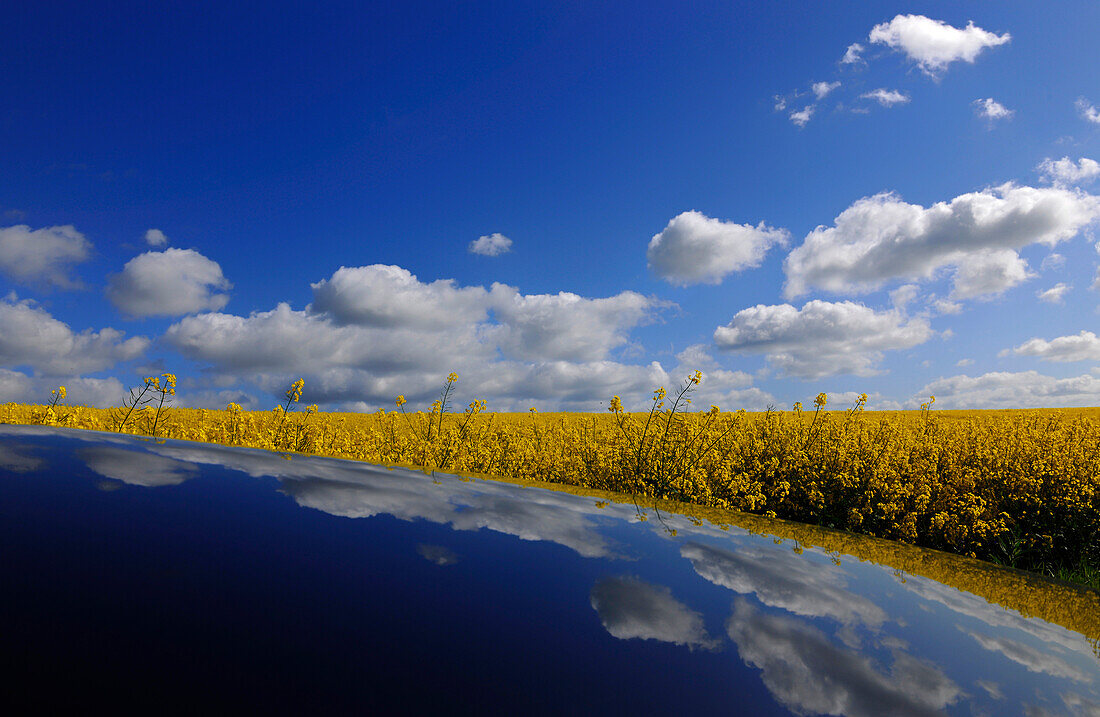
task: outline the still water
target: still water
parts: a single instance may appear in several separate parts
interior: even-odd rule
[[[125,710],[183,711],[216,704],[232,709],[559,714],[569,712],[630,713],[906,715],[1100,714],[1100,595],[941,553],[733,513],[670,512],[598,496],[328,459],[76,430],[0,425],[0,665],[7,682],[0,705],[45,710],[106,704]]]

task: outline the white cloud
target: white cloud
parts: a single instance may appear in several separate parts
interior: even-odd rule
[[[950,63],[961,60],[972,63],[985,48],[998,46],[1009,42],[1012,36],[1008,33],[998,35],[975,26],[972,21],[963,29],[956,28],[943,22],[919,15],[899,15],[889,22],[877,25],[870,31],[869,40],[873,43],[884,44],[903,53],[927,74],[933,76],[947,68]]]
[[[841,60],[841,64],[856,64],[864,62],[861,55],[865,49],[864,46],[859,43],[853,43],[847,47],[844,55]]]
[[[152,251],[146,252],[128,261],[120,274],[110,276],[106,293],[112,304],[130,317],[156,316],[177,316],[209,310],[217,311],[224,307],[229,299],[228,295],[213,292],[231,288],[231,284],[224,277],[218,264],[194,250],[170,248],[162,252]]]
[[[952,315],[961,313],[963,309],[962,305],[945,299],[936,299],[932,301],[932,307],[937,313],[945,315]]]
[[[1063,255],[1056,253],[1052,253],[1043,259],[1040,268],[1044,271],[1051,269],[1059,269],[1063,267],[1065,263],[1065,258]]]
[[[1029,671],[1043,673],[1056,677],[1062,677],[1082,682],[1091,681],[1089,675],[1048,651],[1042,651],[1019,641],[1003,636],[986,635],[961,628],[958,628],[974,639],[984,648],[1022,665]]]
[[[5,299],[0,301],[0,366],[15,368],[21,366],[30,367],[36,375],[55,376],[72,376],[109,369],[119,362],[133,359],[143,354],[151,342],[143,336],[122,340],[125,333],[108,327],[94,333],[91,329],[75,334],[69,326],[28,301],[17,302]]]
[[[787,98],[783,97],[779,95],[773,95],[774,103],[774,107],[775,111],[782,111],[786,109],[787,105]]]
[[[715,649],[721,644],[707,635],[701,615],[672,597],[670,589],[663,586],[655,586],[632,577],[605,577],[596,582],[590,593],[590,602],[608,633],[619,639],[651,639],[694,648]]]
[[[357,267],[340,267],[330,279],[311,284],[314,296],[312,311],[331,315],[337,323],[389,328],[435,329],[484,321],[488,307],[488,292],[482,287],[456,288],[452,279],[423,283],[407,270],[399,266],[375,264]]]
[[[123,482],[127,484],[148,487],[156,487],[180,484],[198,475],[199,470],[198,465],[141,451],[111,446],[94,446],[78,449],[77,454],[92,471],[102,476]]]
[[[960,367],[964,367],[972,365],[975,363],[973,359],[967,358],[963,358],[956,362],[956,366]]]
[[[65,289],[81,288],[81,282],[68,276],[71,267],[88,259],[92,244],[71,225],[57,226],[35,230],[24,224],[0,229],[0,273],[4,273],[17,283],[49,286]]]
[[[625,405],[640,407],[655,386],[672,386],[682,379],[679,368],[671,374],[656,362],[644,367],[611,361],[610,352],[629,343],[631,328],[650,320],[666,303],[631,292],[591,299],[564,292],[554,295],[524,295],[514,288],[495,283],[489,291],[479,287],[457,287],[452,281],[421,282],[400,267],[341,268],[328,280],[314,284],[315,302],[305,310],[294,310],[287,304],[245,317],[215,312],[184,318],[167,329],[164,340],[188,358],[209,363],[217,373],[249,376],[262,388],[278,396],[290,379],[306,378],[305,402],[336,403],[362,408],[391,407],[394,396],[404,393],[411,402],[436,397],[443,375],[454,370],[479,398],[491,399],[493,410],[561,407],[572,410],[595,410],[614,393],[621,396]],[[708,373],[697,398],[725,406],[763,406],[775,399],[753,387],[747,374],[714,370]]]
[[[816,98],[819,100],[823,98],[837,88],[841,86],[841,81],[827,82],[823,81],[812,84],[812,90]]]
[[[629,330],[647,320],[655,306],[655,301],[629,290],[608,298],[589,299],[567,292],[551,295],[523,295],[513,288],[494,283],[491,297],[495,317],[501,325],[488,331],[504,355],[522,360],[543,361],[561,360],[578,362],[603,360],[613,348],[626,343]]]
[[[1068,157],[1064,157],[1058,160],[1044,159],[1036,168],[1045,180],[1059,186],[1067,186],[1083,184],[1090,182],[1100,175],[1100,163],[1090,158],[1082,158],[1076,163]]]
[[[162,247],[167,245],[168,239],[164,232],[156,228],[152,228],[147,230],[144,236],[145,240],[150,246],[157,247]]]
[[[1060,282],[1048,289],[1044,290],[1040,290],[1036,292],[1036,296],[1042,301],[1048,303],[1058,304],[1063,302],[1064,295],[1072,289],[1072,286]]]
[[[814,299],[800,310],[788,304],[767,306],[762,304],[738,312],[727,326],[717,328],[714,333],[715,344],[721,349],[745,353],[763,353],[771,365],[781,368],[788,375],[810,379],[837,374],[873,375],[883,351],[910,348],[928,340],[933,333],[927,321],[919,318],[907,319],[898,309],[882,312],[851,302],[831,303]]]
[[[802,110],[790,113],[789,118],[796,126],[803,127],[810,121],[815,109],[815,106],[811,104],[806,106]]]
[[[1100,124],[1100,110],[1083,97],[1079,97],[1074,104],[1082,118],[1091,123]]]
[[[874,90],[860,95],[860,98],[873,99],[883,106],[888,107],[895,105],[909,102],[910,98],[902,92],[895,90],[888,90],[884,88],[879,88]]]
[[[1017,372],[992,372],[976,377],[961,375],[936,379],[917,392],[912,399],[914,405],[927,400],[928,395],[936,395],[936,408],[958,409],[1050,408],[1100,405],[1100,378],[1086,374],[1074,377],[1056,378],[1033,371]]]
[[[1036,275],[1028,271],[1027,263],[1015,251],[1008,249],[987,249],[959,256],[957,262],[951,299],[988,298],[998,295]]]
[[[1079,334],[1067,336],[1058,337],[1049,341],[1039,338],[1033,338],[1014,348],[1012,352],[1018,355],[1031,356],[1054,362],[1093,361],[1100,360],[1100,339],[1092,332],[1083,329]]]
[[[807,235],[803,244],[790,252],[783,265],[787,276],[784,295],[789,299],[806,293],[814,286],[837,293],[862,293],[874,290],[890,279],[929,280],[944,266],[964,267],[969,257],[978,257],[979,266],[999,266],[1008,273],[1002,279],[1008,281],[1020,278],[1007,254],[988,255],[989,250],[1016,250],[1037,242],[1051,247],[1072,237],[1100,215],[1100,198],[1062,188],[1035,188],[1010,184],[962,195],[947,202],[939,202],[927,208],[903,202],[895,193],[885,193],[860,199],[836,217],[833,227],[819,227]],[[960,291],[967,292],[971,269],[964,270]]]
[[[914,284],[907,284],[897,288],[889,293],[892,304],[900,311],[904,311],[909,304],[916,299],[919,293],[919,287]]]
[[[697,211],[686,211],[674,217],[660,233],[652,237],[647,250],[648,267],[656,274],[674,285],[683,286],[700,283],[719,284],[728,274],[759,266],[768,250],[774,246],[786,246],[790,235],[785,229],[773,229],[762,222],[756,226],[712,219]]]
[[[498,232],[493,234],[480,236],[477,240],[471,241],[467,248],[470,253],[493,257],[498,256],[511,250],[512,240]]]
[[[975,106],[975,110],[978,115],[992,121],[1002,119],[1010,119],[1014,114],[1014,110],[1009,110],[1004,106],[991,98],[976,99],[972,104]]]

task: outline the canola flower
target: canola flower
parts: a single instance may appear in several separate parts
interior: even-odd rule
[[[66,425],[277,450],[289,450],[388,464],[520,480],[535,480],[630,495],[647,502],[671,500],[854,532],[979,558],[1059,577],[1073,576],[1100,590],[1100,419],[1098,410],[931,411],[934,396],[917,412],[867,412],[864,393],[845,411],[826,410],[828,395],[816,396],[812,420],[804,416],[800,402],[791,411],[725,412],[715,405],[697,412],[687,402],[703,377],[697,371],[674,393],[655,388],[648,413],[626,413],[620,396],[612,396],[605,414],[488,413],[485,401],[473,400],[457,415],[448,411],[458,377],[451,373],[430,412],[408,413],[406,396],[397,396],[394,410],[370,414],[322,413],[313,405],[291,422],[288,409],[302,397],[304,381],[295,381],[277,411],[246,411],[232,402],[222,412],[177,408],[159,415],[147,399],[159,396],[165,406],[175,390],[175,376],[148,377],[122,410],[66,406]],[[42,423],[49,420],[42,407],[7,404],[6,417],[12,423]],[[61,386],[51,398],[54,407],[66,395]]]

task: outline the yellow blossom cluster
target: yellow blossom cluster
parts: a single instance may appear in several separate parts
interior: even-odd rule
[[[536,480],[635,495],[640,501],[668,499],[860,533],[1057,575],[1062,570],[1088,566],[1100,587],[1100,410],[930,411],[932,399],[919,411],[864,411],[865,394],[847,411],[825,411],[826,394],[816,396],[812,416],[801,410],[763,412],[683,411],[696,373],[676,395],[657,388],[652,397],[656,408],[647,413],[628,413],[617,395],[603,414],[525,412],[521,414],[486,413],[486,402],[475,399],[462,414],[447,413],[446,402],[457,376],[450,376],[443,397],[427,412],[405,413],[405,396],[396,397],[397,409],[369,414],[304,412],[290,417],[286,411],[246,411],[232,403],[222,412],[178,408],[160,418],[157,436],[326,455],[371,462],[525,480]],[[53,423],[79,428],[115,430],[110,411],[77,406],[55,406],[52,420],[38,406],[0,405],[0,422]],[[121,427],[125,432],[148,433],[149,422],[132,420]],[[301,395],[301,380],[286,393],[290,404]]]

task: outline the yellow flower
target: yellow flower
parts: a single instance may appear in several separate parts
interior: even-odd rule
[[[616,395],[612,397],[608,410],[613,413],[622,413],[623,409],[620,397]]]
[[[795,402],[793,405],[793,410],[795,411],[799,411],[803,410],[803,406],[801,402]]]
[[[404,395],[400,395],[396,398],[395,402],[398,407],[404,406],[407,402]]]
[[[699,384],[702,379],[702,371],[696,370],[694,374],[690,377],[689,381],[694,384]]]
[[[448,382],[455,382],[458,380],[458,376],[456,372],[452,372],[448,374],[447,379]]]
[[[59,386],[57,393],[61,399],[64,399],[66,395],[66,387],[62,385],[63,386]]]
[[[826,405],[827,401],[827,395],[823,392],[818,394],[814,401],[814,405],[818,408],[822,408]]]

